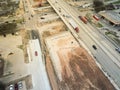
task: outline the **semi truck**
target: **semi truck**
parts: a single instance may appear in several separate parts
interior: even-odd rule
[[[93,18],[98,21],[100,19],[95,15],[93,15]]]
[[[69,19],[69,23],[78,34],[79,30],[79,29],[77,25],[73,19]]]
[[[82,16],[79,16],[80,20],[82,20],[86,25],[87,23],[88,22],[86,18]]]

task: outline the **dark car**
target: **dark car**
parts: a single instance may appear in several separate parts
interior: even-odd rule
[[[120,29],[117,30],[120,31]]]
[[[33,15],[30,16],[33,17]]]
[[[98,48],[94,45],[91,46],[96,50]]]
[[[18,85],[17,82],[14,86],[15,90],[18,90]]]
[[[120,52],[120,48],[115,48],[115,49],[119,54]]]

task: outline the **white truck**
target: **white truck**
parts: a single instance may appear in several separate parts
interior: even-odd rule
[[[74,20],[70,18],[69,21],[69,23],[74,29],[78,34],[79,30],[79,29],[77,25]]]

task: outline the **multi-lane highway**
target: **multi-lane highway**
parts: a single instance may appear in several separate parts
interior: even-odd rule
[[[80,12],[73,8],[68,4],[62,0],[48,0],[48,1],[53,7],[54,8],[58,8],[58,9],[57,13],[58,12],[61,13],[58,15],[65,15],[66,17],[66,14],[70,16],[70,17],[74,19],[74,20],[77,24],[80,30],[80,32],[75,34],[78,34],[80,38],[85,44],[96,58],[97,62],[99,62],[102,68],[112,80],[116,83],[119,88],[120,88],[120,77],[119,79],[120,75],[120,56],[115,50],[115,46],[111,43],[103,36],[93,27],[88,23],[89,24],[84,24],[83,22],[79,20],[78,16],[80,15]],[[97,49],[98,50],[94,50],[92,47],[92,45],[96,45]],[[63,18],[67,20],[68,17]],[[59,8],[61,11],[59,12]]]

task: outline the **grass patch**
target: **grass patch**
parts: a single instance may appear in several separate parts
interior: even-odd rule
[[[112,3],[115,4],[120,4],[120,0],[119,0],[115,2]]]
[[[97,23],[96,26],[100,28],[104,26],[100,23]]]

